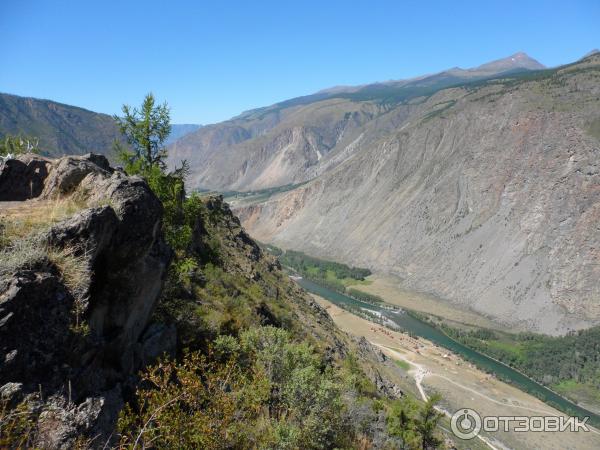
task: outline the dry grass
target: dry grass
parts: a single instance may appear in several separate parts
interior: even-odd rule
[[[84,249],[73,247],[57,248],[49,246],[42,242],[41,234],[55,224],[66,219],[87,206],[84,202],[75,200],[71,197],[46,201],[40,200],[12,203],[0,209],[0,276],[6,276],[20,269],[31,269],[41,265],[50,263],[56,267],[63,277],[63,282],[76,298],[82,295],[87,289],[87,281],[89,277],[89,270]]]
[[[33,269],[42,265],[48,261],[46,249],[40,243],[38,238],[29,238],[12,241],[2,246],[0,253],[0,278],[9,276],[18,270],[26,270]]]
[[[84,201],[69,197],[51,200],[38,200],[0,204],[0,278],[8,277],[20,270],[39,269],[43,270],[54,269],[59,273],[62,282],[74,298],[73,312],[74,316],[74,329],[83,333],[87,330],[81,318],[86,306],[91,273],[86,249],[75,246],[68,246],[61,248],[48,245],[43,238],[43,234],[55,224],[67,219],[88,206]]]
[[[65,286],[76,299],[82,299],[87,291],[91,274],[86,253],[83,249],[73,246],[62,248],[54,247],[44,244],[38,236],[30,236],[30,237],[14,241],[0,250],[0,278],[9,276],[19,270],[26,270],[53,266],[57,269]]]
[[[0,225],[2,236],[0,240],[4,242],[22,239],[45,230],[54,224],[64,220],[81,210],[87,207],[85,202],[69,197],[53,200],[37,200],[0,205]]]
[[[76,300],[82,300],[88,291],[91,274],[88,257],[84,249],[73,246],[68,246],[64,248],[59,248],[48,246],[45,250],[48,259],[58,270],[61,275],[63,284],[67,287]]]
[[[92,275],[86,250],[73,246],[68,246],[64,248],[58,248],[44,244],[39,235],[17,240],[0,249],[0,279],[9,277],[19,270],[34,270],[55,269],[59,273],[62,283],[72,295],[74,301],[72,309],[73,318],[72,331],[86,336],[89,330],[88,324],[84,322],[83,317],[88,301],[87,297]]]
[[[0,400],[0,448],[32,448],[35,441],[36,434],[35,419],[34,415],[24,402],[11,409],[6,400]]]

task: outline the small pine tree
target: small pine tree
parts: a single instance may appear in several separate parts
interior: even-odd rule
[[[126,139],[131,149],[124,148],[120,143],[115,142],[115,148],[118,156],[133,172],[139,172],[152,166],[157,166],[161,169],[165,169],[165,161],[167,154],[164,143],[171,131],[170,116],[170,111],[167,104],[157,105],[153,94],[149,92],[144,99],[141,108],[132,108],[128,105],[122,106],[123,117],[113,116],[121,132]]]
[[[440,401],[441,397],[439,394],[433,394],[425,403],[421,409],[417,423],[417,429],[421,435],[422,443],[422,449],[427,450],[439,448],[442,442],[436,435],[436,429],[443,414],[436,409],[436,404]]]
[[[164,205],[164,220],[163,225],[167,240],[176,250],[185,248],[191,232],[185,233],[185,179],[189,173],[189,166],[185,160],[181,162],[181,166],[167,173],[165,161],[168,153],[163,143],[170,133],[171,128],[169,107],[166,103],[156,106],[153,94],[149,93],[145,97],[140,109],[124,105],[122,109],[124,117],[115,116],[113,117],[130,147],[126,147],[115,141],[116,156],[124,165],[125,171],[130,175],[141,175]]]

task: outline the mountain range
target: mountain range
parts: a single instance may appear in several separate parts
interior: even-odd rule
[[[520,73],[545,67],[522,52],[517,54],[470,69],[453,68],[439,73],[405,80],[391,81],[352,87],[336,87],[313,94],[284,101],[268,107],[248,111],[228,121],[204,127],[171,145],[169,152],[174,165],[185,158],[190,164],[193,174],[190,180],[191,185],[198,188],[232,190],[253,190],[306,181],[335,166],[345,158],[338,150],[350,146],[368,122],[377,132],[366,136],[375,138],[395,128],[396,122],[385,123],[389,112],[401,105],[409,105],[444,88],[471,82],[481,81],[494,76]]]
[[[600,240],[597,223],[600,218],[600,188],[598,166],[600,148],[600,54],[594,53],[574,63],[548,70],[523,52],[470,69],[456,68],[424,77],[352,87],[337,87],[250,111],[220,124],[206,126],[176,141],[169,149],[173,164],[186,158],[193,168],[190,183],[197,188],[224,191],[261,191],[255,202],[251,195],[234,206],[248,231],[259,240],[395,275],[408,287],[426,292],[489,317],[505,326],[559,335],[600,323],[600,267],[597,263]]]
[[[9,135],[16,135],[20,134],[39,138],[39,148],[46,156],[56,156],[68,154],[82,154],[93,152],[111,156],[113,148],[113,142],[122,138],[112,116],[91,111],[85,109],[48,100],[32,98],[0,93],[0,138]],[[173,124],[171,134],[167,140],[167,144],[197,129],[200,125],[184,124]]]
[[[192,170],[187,183],[195,189],[248,193],[233,206],[252,235],[262,241],[398,276],[406,287],[426,292],[486,316],[508,327],[557,334],[600,324],[600,266],[597,262],[600,243],[597,224],[600,214],[598,157],[600,152],[600,53],[593,51],[577,62],[549,69],[522,52],[469,69],[456,68],[406,80],[395,80],[358,86],[338,86],[243,113],[227,121],[198,128],[194,125],[174,126],[172,137],[183,135],[169,145],[170,165],[187,159]],[[49,155],[94,151],[108,154],[118,133],[110,116],[49,101],[0,94],[0,135],[22,133],[39,136],[42,149]]]

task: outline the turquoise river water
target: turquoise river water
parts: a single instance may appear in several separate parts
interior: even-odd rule
[[[589,423],[599,426],[600,422],[600,416],[588,411],[508,366],[498,361],[476,351],[454,340],[437,328],[404,312],[392,310],[360,301],[322,286],[306,279],[302,278],[295,281],[307,291],[322,297],[341,307],[357,308],[381,314],[403,329],[413,334],[424,338],[457,354],[472,362],[481,369],[494,374],[499,378],[526,392],[534,395],[550,405],[570,415],[575,415],[579,417],[589,417]]]

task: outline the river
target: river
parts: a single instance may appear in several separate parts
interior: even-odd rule
[[[582,418],[589,417],[589,422],[596,426],[600,425],[600,416],[586,410],[519,372],[500,362],[474,350],[454,340],[437,328],[404,312],[395,311],[360,301],[322,286],[306,279],[302,278],[295,281],[307,291],[322,297],[342,308],[346,306],[363,309],[381,314],[405,330],[428,340],[453,352],[460,355],[473,363],[481,369],[494,374],[499,378],[522,390],[535,396],[552,406],[570,415],[575,415]]]

